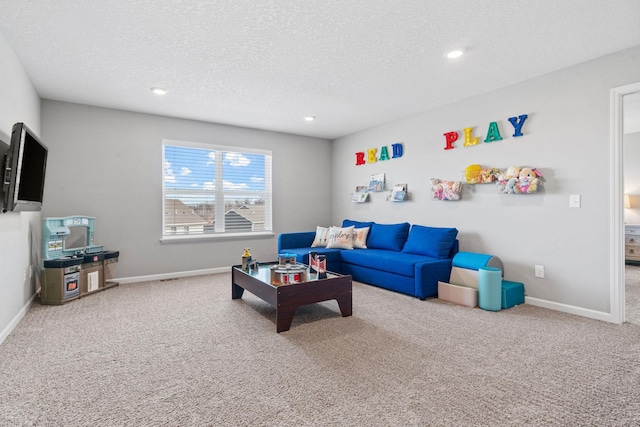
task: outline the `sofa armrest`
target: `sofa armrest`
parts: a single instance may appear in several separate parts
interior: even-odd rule
[[[416,287],[415,292],[415,296],[421,299],[437,296],[438,281],[449,282],[452,266],[452,259],[435,259],[432,261],[427,261],[415,264],[415,283]]]
[[[456,239],[450,251],[449,256],[451,259],[459,252],[459,241],[460,240]]]
[[[310,232],[304,232],[282,233],[278,235],[278,253],[284,250],[291,248],[306,248],[311,246],[315,238],[316,231],[312,231]]]

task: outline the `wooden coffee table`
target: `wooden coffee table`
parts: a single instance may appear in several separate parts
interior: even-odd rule
[[[337,301],[342,317],[352,316],[352,277],[348,275],[342,275],[335,273],[327,272],[327,279],[315,279],[313,275],[309,275],[306,282],[277,285],[271,283],[271,266],[278,263],[262,263],[257,271],[247,272],[238,265],[232,267],[232,299],[240,299],[245,289],[265,301],[276,309],[276,329],[278,333],[289,330],[296,308],[300,306],[334,299]]]

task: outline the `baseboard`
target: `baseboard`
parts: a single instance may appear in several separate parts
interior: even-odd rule
[[[120,278],[114,278],[109,280],[122,284],[159,280],[167,280],[186,277],[222,273],[226,273],[231,271],[231,266],[227,267],[223,267],[207,269],[168,273],[151,275]]]
[[[576,315],[597,320],[599,320],[611,323],[615,323],[611,314],[583,308],[550,301],[531,297],[525,297],[525,303],[557,311]]]
[[[0,346],[19,323],[29,310],[33,304],[35,300],[37,294],[34,294],[30,299],[16,315],[11,321],[0,333]]]

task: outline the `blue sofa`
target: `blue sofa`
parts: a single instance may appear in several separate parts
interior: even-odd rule
[[[410,295],[422,299],[437,296],[438,281],[449,282],[453,257],[459,250],[459,243],[456,238],[458,230],[454,228],[442,228],[411,225],[407,222],[395,224],[378,224],[374,222],[353,221],[348,219],[343,221],[342,228],[353,226],[357,229],[369,228],[366,240],[366,248],[312,247],[316,235],[315,231],[283,233],[278,236],[278,253],[288,253],[296,255],[297,262],[308,264],[310,250],[325,255],[327,260],[327,270],[351,275],[354,280]]]

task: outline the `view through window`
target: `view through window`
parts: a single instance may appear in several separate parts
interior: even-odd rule
[[[163,224],[163,237],[177,238],[203,235],[268,232],[272,230],[271,211],[271,151],[209,145],[175,141],[163,141],[163,201],[164,205]]]

